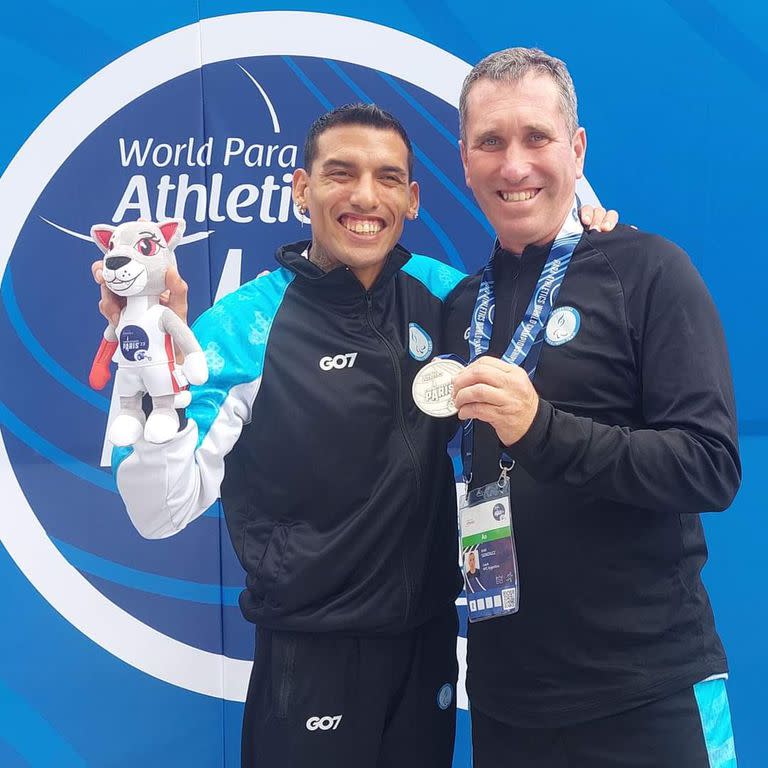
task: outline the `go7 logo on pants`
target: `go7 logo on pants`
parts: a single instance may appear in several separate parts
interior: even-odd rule
[[[336,716],[326,716],[320,717],[314,716],[309,718],[306,723],[306,728],[311,731],[320,730],[325,731],[337,729],[342,719],[343,715],[338,715]]]
[[[340,354],[333,356],[327,356],[322,358],[319,362],[319,366],[322,370],[327,371],[334,369],[352,368],[359,353],[355,352],[354,353]]]

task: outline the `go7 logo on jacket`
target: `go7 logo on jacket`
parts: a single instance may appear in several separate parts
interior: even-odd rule
[[[340,354],[333,356],[324,356],[319,362],[319,366],[322,370],[327,371],[334,369],[341,369],[353,367],[358,354],[356,351],[352,353]]]

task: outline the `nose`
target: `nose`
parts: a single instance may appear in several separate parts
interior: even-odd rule
[[[105,259],[104,266],[108,269],[113,271],[119,269],[127,264],[132,260],[128,257],[120,256],[114,256],[112,257],[108,257]]]
[[[350,203],[357,208],[363,210],[371,210],[378,206],[378,195],[374,178],[370,175],[363,174],[357,180],[350,196]]]
[[[501,171],[501,175],[504,180],[512,184],[518,184],[526,178],[530,171],[530,163],[527,151],[523,148],[514,144],[510,144],[505,151]]]

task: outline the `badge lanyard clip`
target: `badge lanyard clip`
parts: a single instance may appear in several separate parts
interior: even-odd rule
[[[507,485],[509,481],[508,478],[509,473],[514,469],[515,461],[504,456],[499,461],[500,470],[501,470],[498,482],[499,487],[502,488]]]

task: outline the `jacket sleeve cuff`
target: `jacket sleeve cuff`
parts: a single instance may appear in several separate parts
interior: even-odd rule
[[[545,451],[554,410],[553,406],[547,401],[540,398],[536,414],[530,427],[523,437],[514,444],[507,447],[507,451],[516,461],[520,461],[524,466],[529,462],[539,461],[543,456]]]

